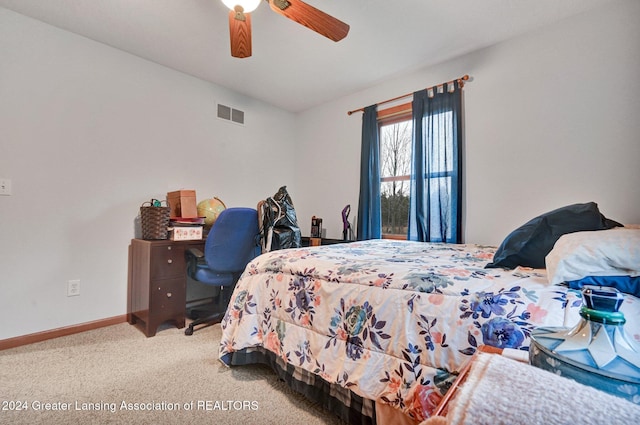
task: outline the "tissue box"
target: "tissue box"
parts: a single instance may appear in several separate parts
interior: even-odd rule
[[[167,193],[167,201],[170,208],[170,218],[177,218],[181,217],[186,218],[193,218],[197,217],[196,190],[180,190]]]
[[[176,226],[170,229],[170,239],[175,241],[192,240],[202,240],[203,228],[202,226]]]

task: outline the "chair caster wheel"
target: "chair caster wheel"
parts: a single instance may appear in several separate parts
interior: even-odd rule
[[[189,336],[193,334],[194,329],[191,327],[187,327],[185,330],[185,335]]]

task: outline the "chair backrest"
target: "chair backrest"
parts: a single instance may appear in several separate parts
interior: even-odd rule
[[[223,210],[214,223],[206,239],[204,252],[206,263],[210,269],[223,273],[237,273],[242,272],[248,263],[259,254],[259,236],[257,210],[250,208],[235,207]]]

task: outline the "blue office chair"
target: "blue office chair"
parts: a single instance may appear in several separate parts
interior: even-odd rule
[[[192,335],[197,325],[205,324],[200,329],[220,322],[224,316],[234,288],[240,276],[248,263],[260,253],[260,248],[257,211],[251,208],[229,208],[222,211],[214,223],[205,242],[204,253],[197,249],[188,249],[186,256],[188,277],[204,284],[218,288],[213,298],[212,311],[207,311],[205,316],[200,310],[194,310],[190,315],[196,319],[185,329],[185,335]]]

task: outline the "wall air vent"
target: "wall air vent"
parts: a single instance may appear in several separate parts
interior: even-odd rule
[[[221,119],[233,122],[239,124],[244,125],[245,121],[245,112],[222,104],[217,104],[217,117]]]

